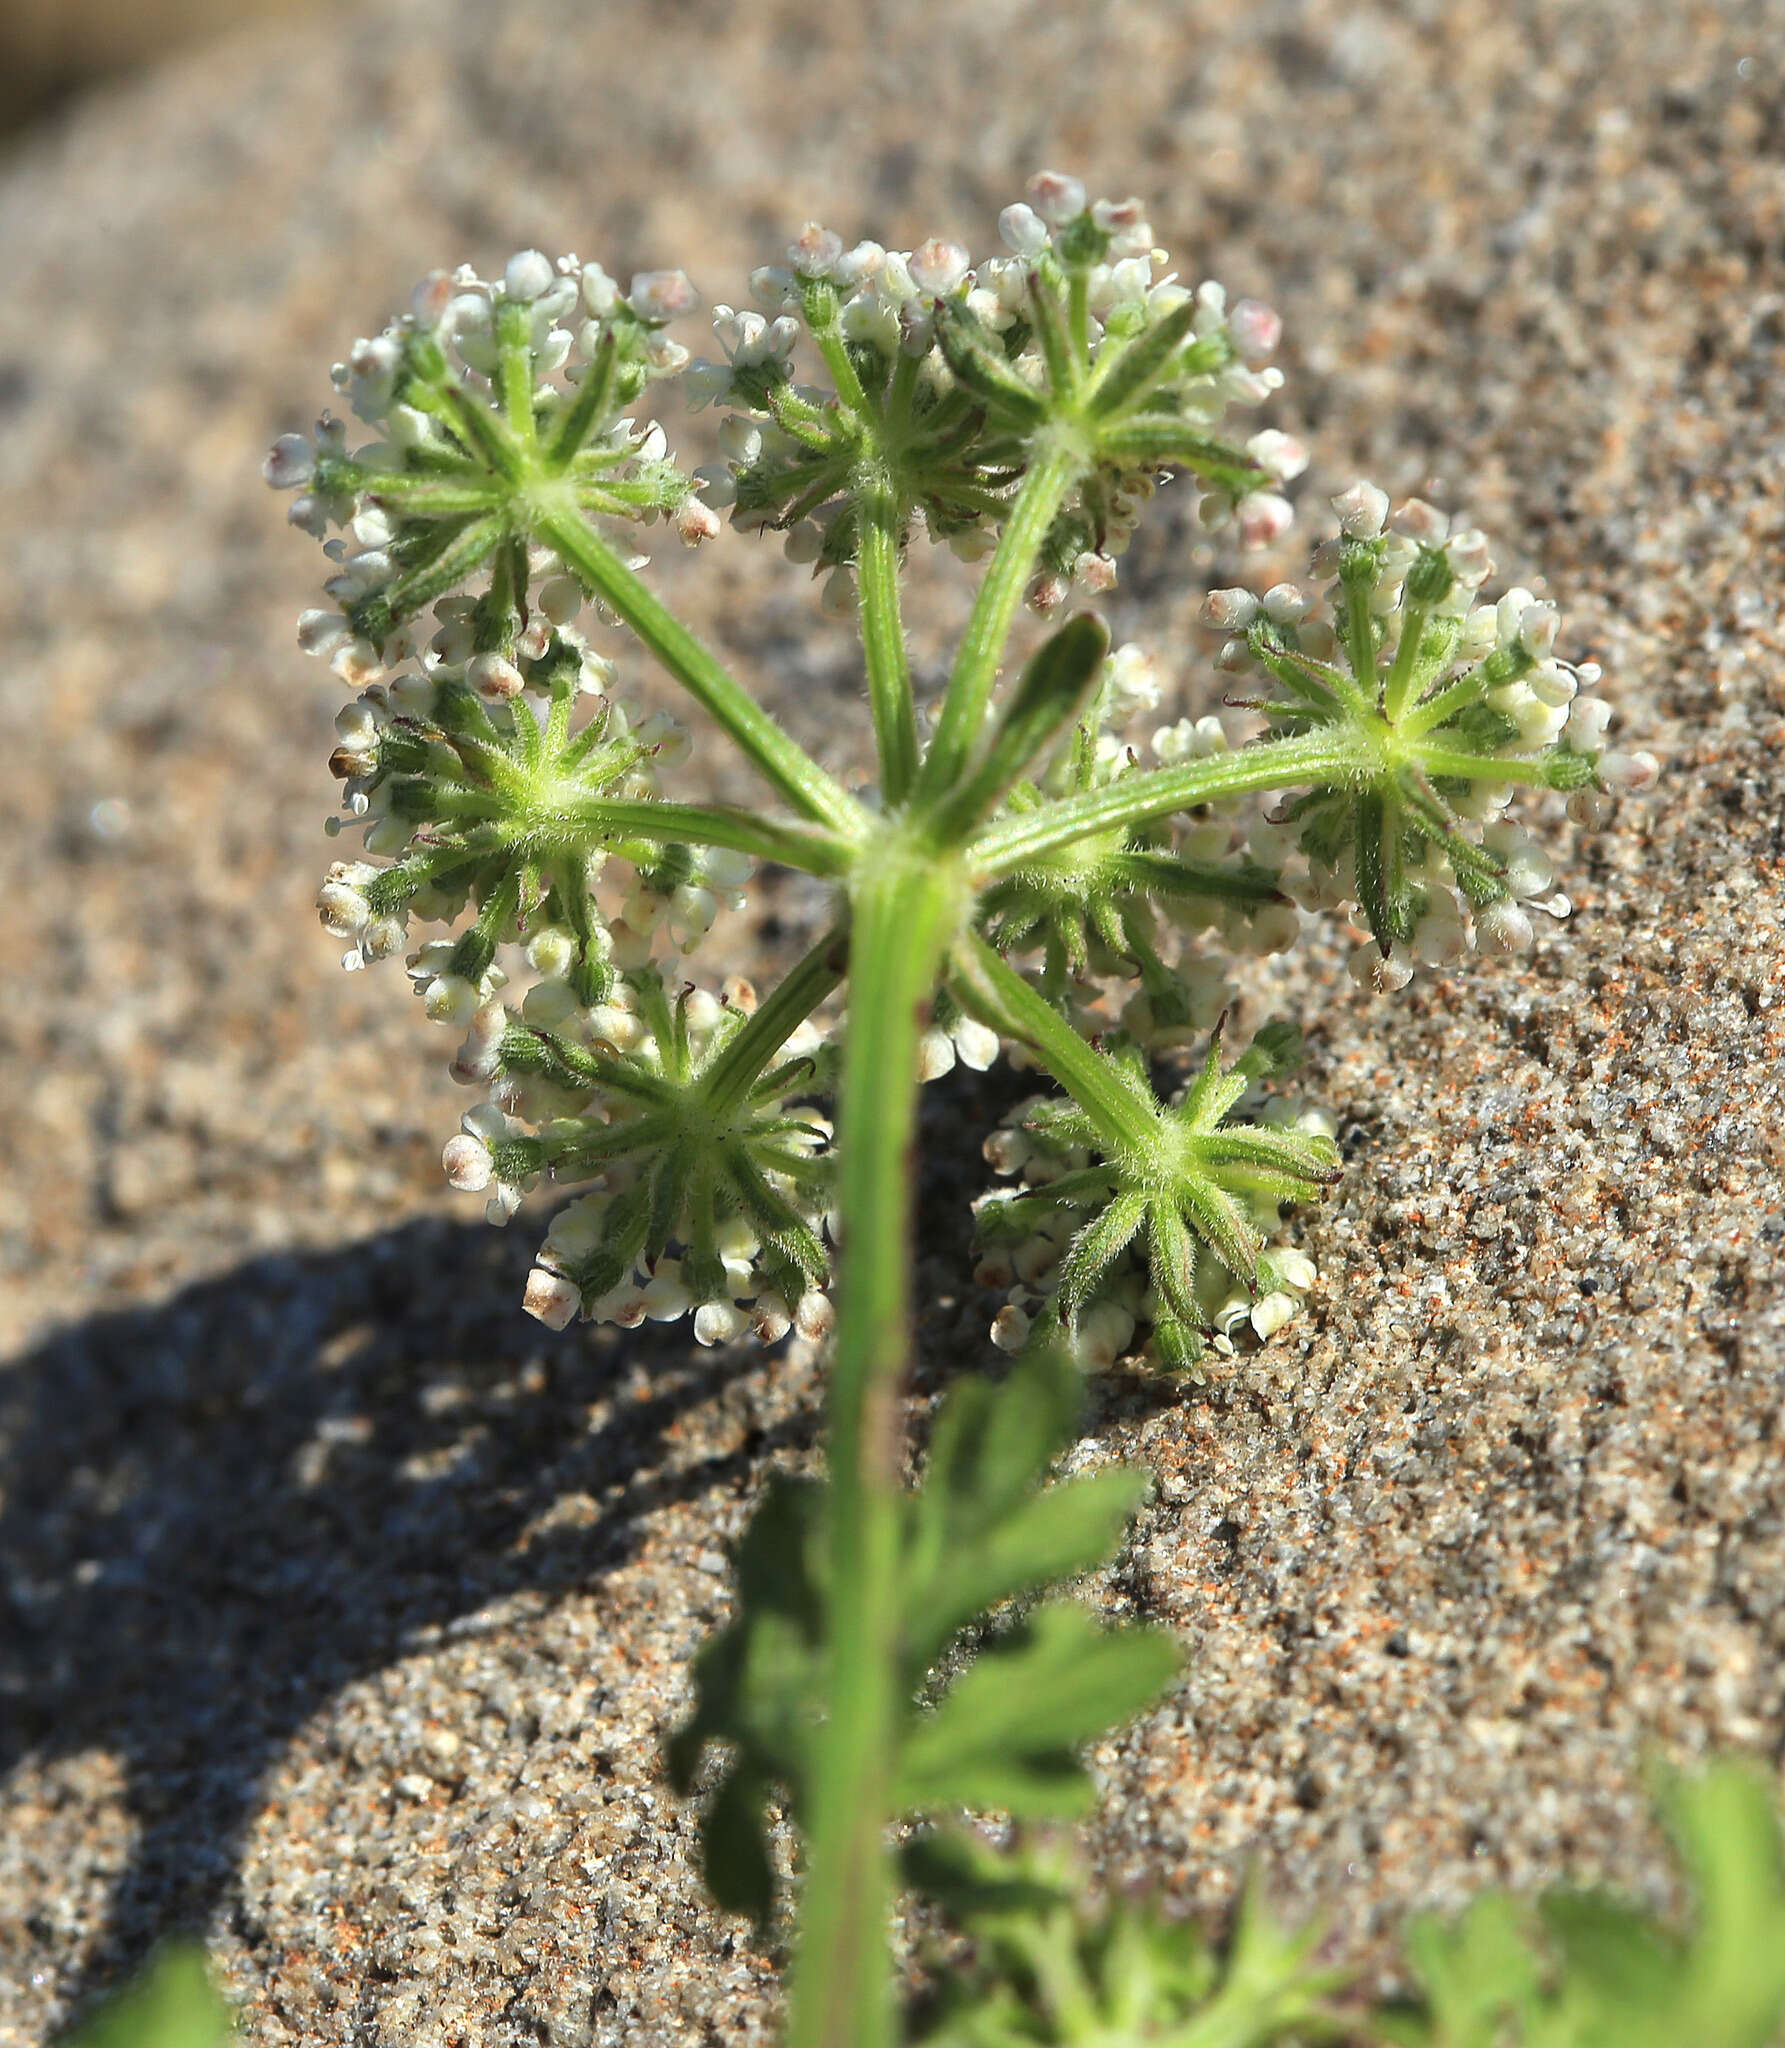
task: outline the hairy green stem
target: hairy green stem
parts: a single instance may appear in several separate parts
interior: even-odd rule
[[[1125,776],[1106,786],[997,823],[974,843],[969,853],[976,882],[982,886],[1069,845],[1086,834],[1123,825],[1137,825],[1206,803],[1266,789],[1348,781],[1369,764],[1361,759],[1355,741],[1316,734],[1255,744],[1164,769]]]
[[[1114,1150],[1146,1152],[1158,1144],[1158,1118],[1074,1026],[985,940],[975,935],[956,948],[956,985],[983,1022],[1029,1046],[1098,1126]]]
[[[888,806],[904,802],[917,775],[918,754],[914,704],[899,596],[899,511],[890,483],[883,481],[860,503],[859,619],[883,794]]]
[[[977,597],[945,694],[935,733],[918,780],[920,791],[933,798],[952,785],[978,738],[1010,632],[1045,537],[1079,469],[1076,457],[1057,449],[1038,458],[1027,473]]]
[[[540,517],[534,530],[580,580],[631,628],[668,671],[725,730],[778,791],[801,813],[851,837],[859,836],[865,821],[860,806],[788,735],[698,639],[660,601],[578,514],[572,511],[552,509]]]
[[[825,1722],[817,1735],[807,1865],[788,2036],[789,2048],[887,2048],[892,2036],[886,1936],[891,1890],[884,1833],[890,1814],[901,1644],[896,1580],[903,1491],[899,1389],[907,1355],[918,1047],[936,977],[959,913],[958,878],[945,863],[895,850],[865,870],[855,896],[849,1021],[841,1097],[839,1327],[830,1382],[828,1580],[834,1590]]]
[[[765,817],[740,809],[645,799],[616,799],[599,796],[571,799],[552,813],[553,820],[575,832],[607,839],[632,835],[660,842],[724,847],[787,867],[825,877],[841,877],[849,871],[854,855],[849,842],[819,827]]]

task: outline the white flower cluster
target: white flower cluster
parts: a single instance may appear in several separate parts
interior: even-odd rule
[[[999,217],[1004,253],[974,260],[964,245],[939,237],[906,251],[865,240],[848,247],[834,231],[809,223],[781,263],[751,273],[754,309],[715,308],[714,331],[723,359],[696,361],[686,379],[691,402],[734,408],[720,435],[727,462],[699,472],[710,505],[730,505],[740,526],[786,528],[789,558],[829,573],[826,602],[839,611],[852,604],[853,497],[826,390],[794,382],[794,352],[802,334],[820,318],[846,342],[871,401],[902,411],[902,432],[922,451],[910,496],[932,536],[973,561],[993,547],[1024,457],[1007,433],[979,419],[950,359],[945,316],[956,307],[996,352],[1000,371],[1034,393],[1045,393],[1050,370],[1036,319],[1036,293],[1057,300],[1093,370],[1106,342],[1122,343],[1185,306],[1194,310],[1169,389],[1173,423],[1184,435],[1212,436],[1231,406],[1260,404],[1283,383],[1269,360],[1281,332],[1277,314],[1253,300],[1230,305],[1218,283],[1183,284],[1136,199],[1090,201],[1078,179],[1045,172]],[[1098,480],[1093,513],[1065,518],[1030,599],[1043,613],[1058,607],[1075,577],[1092,589],[1109,589],[1141,508],[1164,465],[1142,453]],[[1278,538],[1291,520],[1289,503],[1271,485],[1299,474],[1307,456],[1289,435],[1266,430],[1233,454],[1267,480],[1233,491],[1211,484],[1199,506],[1205,526],[1237,520],[1242,539],[1256,546]]]
[[[682,1251],[649,1244],[641,1224],[663,1156],[651,1143],[588,1165],[651,1112],[651,1097],[628,1093],[615,1068],[686,1087],[757,1007],[753,987],[734,977],[719,996],[693,987],[669,1005],[655,974],[620,975],[604,1001],[584,1005],[565,979],[546,974],[532,985],[515,1016],[497,1002],[478,1012],[453,1072],[469,1082],[495,1078],[496,1101],[470,1113],[443,1157],[449,1181],[474,1193],[493,1186],[489,1220],[503,1222],[532,1180],[503,1178],[504,1145],[526,1139],[546,1172],[597,1183],[558,1213],[549,1228],[524,1298],[527,1311],[557,1329],[578,1316],[632,1328],[643,1320],[672,1321],[692,1312],[694,1335],[703,1344],[730,1342],[751,1330],[767,1343],[795,1328],[810,1338],[828,1329],[832,1310],[821,1285],[770,1244],[764,1225],[734,1206],[729,1213],[674,1213],[671,1236],[689,1235]],[[820,1175],[799,1169],[825,1160],[833,1133],[830,1121],[814,1109],[777,1115],[771,1140],[751,1147],[759,1180],[816,1241],[830,1224]],[[558,1053],[553,1076],[502,1071],[500,1052],[517,1024]],[[827,1034],[808,1020],[782,1047],[783,1060],[815,1060],[827,1047]],[[549,968],[570,955],[563,934],[536,936],[529,958]],[[600,1054],[608,1069],[578,1079],[566,1048]],[[594,1272],[603,1273],[598,1292],[589,1291]]]
[[[416,652],[410,594],[426,604],[434,535],[481,510],[498,515],[514,482],[492,458],[487,438],[508,432],[517,385],[529,410],[526,442],[550,443],[563,421],[575,431],[569,481],[582,509],[644,523],[670,518],[684,543],[694,544],[718,532],[718,521],[671,463],[662,427],[626,413],[651,381],[683,371],[689,352],[663,332],[665,323],[695,306],[696,294],[682,271],[640,272],[624,293],[599,264],[527,250],[511,257],[501,278],[486,281],[468,266],[430,274],[415,289],[410,310],[374,336],[360,338],[331,372],[336,389],[376,437],[350,448],[345,422],[325,412],[309,435],[287,434],[276,440],[262,470],[270,486],[295,490],[289,520],[322,540],[337,568],[324,587],[339,609],[304,613],[299,644],[329,659],[345,681],[359,687]],[[601,362],[602,398],[587,420],[576,419],[578,393]],[[484,555],[507,537],[492,520]],[[405,567],[418,551],[426,567]]]
[[[1387,493],[1361,481],[1333,499],[1342,535],[1314,550],[1314,573],[1334,578],[1320,598],[1283,583],[1258,596],[1242,589],[1216,590],[1204,601],[1203,621],[1226,636],[1216,666],[1231,674],[1282,676],[1285,659],[1306,679],[1354,665],[1345,623],[1351,593],[1345,564],[1359,561],[1375,660],[1360,681],[1373,700],[1385,691],[1409,633],[1422,636],[1418,652],[1425,666],[1411,711],[1449,704],[1435,732],[1471,758],[1525,760],[1551,753],[1580,757],[1581,775],[1566,799],[1569,816],[1584,825],[1604,822],[1613,791],[1646,787],[1659,772],[1653,754],[1602,752],[1613,710],[1592,691],[1601,674],[1597,663],[1563,661],[1554,652],[1560,619],[1554,605],[1517,586],[1492,603],[1478,597],[1494,567],[1485,535],[1416,498],[1391,513]],[[1517,953],[1533,943],[1532,908],[1561,919],[1571,912],[1548,859],[1528,833],[1504,818],[1519,789],[1515,781],[1460,773],[1437,780],[1445,816],[1411,810],[1395,856],[1414,909],[1406,934],[1361,942],[1348,963],[1358,985],[1379,993],[1405,987],[1418,964],[1447,966],[1473,947],[1489,953]],[[1354,843],[1333,820],[1352,800],[1342,791],[1330,798],[1290,802],[1246,835],[1251,857],[1278,876],[1284,894],[1305,911],[1344,911],[1366,924]],[[1317,713],[1278,705],[1270,715],[1279,731],[1320,723]]]
[[[533,615],[506,655],[475,652],[477,601],[455,594],[433,608],[438,630],[417,652],[417,664],[367,688],[337,715],[331,769],[343,782],[341,812],[325,821],[330,836],[360,830],[367,855],[387,857],[395,867],[350,860],[333,864],[316,901],[325,929],[351,943],[343,964],[353,969],[401,950],[411,921],[450,923],[492,889],[506,857],[487,828],[498,811],[479,769],[480,749],[493,747],[520,763],[551,724],[554,701],[582,699],[588,720],[567,742],[565,783],[632,799],[657,794],[659,772],[687,757],[688,733],[665,712],[639,712],[603,694],[614,683],[614,666],[590,647],[577,628],[581,596],[569,579],[546,580]],[[659,898],[641,874],[626,904],[630,964],[648,958],[650,933],[665,923],[683,950],[691,950],[722,908],[734,905],[748,865],[724,853],[687,854],[681,885]],[[454,941],[435,939],[410,957],[410,972],[431,1018],[458,1025],[502,982],[494,963],[472,979],[451,970]],[[603,862],[598,849],[582,860],[586,882],[599,875]],[[503,937],[520,931],[518,898]]]
[[[1221,1357],[1232,1357],[1245,1341],[1265,1342],[1296,1315],[1319,1278],[1313,1259],[1285,1239],[1276,1203],[1261,1203],[1253,1219],[1272,1240],[1260,1257],[1256,1289],[1248,1290],[1204,1247],[1197,1261],[1196,1290],[1207,1345]],[[1040,1218],[1027,1235],[1015,1241],[983,1244],[975,1275],[978,1284],[1007,1294],[989,1330],[994,1343],[1006,1351],[1021,1351],[1040,1326],[1054,1327],[1052,1305],[1061,1266],[1079,1229],[1096,1213],[1064,1201]],[[1105,1370],[1131,1354],[1154,1364],[1163,1362],[1152,1346],[1151,1330],[1160,1306],[1149,1277],[1145,1245],[1138,1239],[1117,1257],[1076,1319],[1072,1340],[1076,1358],[1086,1370]],[[1041,1191],[1091,1167],[1094,1155],[1085,1147],[1060,1144],[1036,1115],[1050,1105],[1036,1097],[1012,1109],[984,1144],[984,1156],[995,1171],[1023,1189]],[[1305,1103],[1270,1096],[1253,1105],[1254,1122],[1332,1138],[1337,1128],[1328,1114]],[[993,1216],[1005,1196],[994,1191],[974,1206],[981,1219]]]

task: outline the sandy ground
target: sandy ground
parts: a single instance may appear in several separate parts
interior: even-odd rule
[[[994,212],[1043,161],[1142,196],[1185,266],[1282,306],[1291,383],[1275,414],[1314,445],[1307,506],[1360,471],[1471,507],[1519,578],[1553,593],[1664,784],[1588,841],[1551,822],[1578,915],[1521,965],[1481,963],[1371,1006],[1338,973],[1334,935],[1250,983],[1251,1004],[1299,1010],[1351,1170],[1308,1236],[1324,1281],[1311,1314],[1203,1389],[1117,1378],[1100,1386],[1078,1459],[1145,1458],[1162,1482],[1101,1602],[1170,1620],[1189,1662],[1168,1704],[1097,1757],[1110,1797],[1087,1839],[1102,1868],[1215,1912],[1256,1856],[1285,1911],[1327,1913],[1337,1949],[1371,1962],[1399,1914],[1497,1880],[1661,1881],[1640,1787],[1643,1759],[1785,1738],[1785,1496],[1776,1449],[1784,1362],[1785,655],[1780,626],[1785,106],[1775,5],[1408,4],[985,6],[609,5],[368,4],[224,44],[79,108],[1,170],[0,697],[12,766],[0,865],[4,947],[0,1375],[0,2045],[32,2048],[168,1924],[203,1924],[259,2047],[736,2043],[766,2038],[770,1960],[700,1903],[688,1817],[656,1775],[689,1652],[725,1607],[724,1546],[770,1465],[809,1457],[821,1384],[813,1361],[538,1330],[517,1309],[527,1241],[488,1233],[439,1188],[436,1150],[463,1104],[393,970],[346,978],[312,920],[334,685],[290,643],[318,564],[256,480],[262,446],[324,400],[326,363],[430,266],[536,244],[630,267],[677,261],[722,300],[808,216],[903,243],[937,230],[988,244]],[[862,723],[849,647],[778,558],[732,539],[659,575],[810,744],[849,764]],[[987,1354],[963,1220],[979,1167],[961,1134],[999,1085],[932,1096],[920,1394]],[[1190,619],[1208,582],[1281,569],[1215,556],[1169,498],[1112,605],[1117,633],[1159,648],[1195,710],[1219,694]],[[715,946],[720,965],[795,946],[820,907],[789,884]],[[963,587],[942,573],[915,651],[931,677]],[[751,793],[704,748],[686,786]]]

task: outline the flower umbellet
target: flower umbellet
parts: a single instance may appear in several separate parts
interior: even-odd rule
[[[790,2023],[795,2048],[878,2048],[891,2027],[882,1928],[894,1881],[884,1823],[953,1802],[1053,1814],[1083,1800],[1074,1747],[1157,1690],[1172,1661],[1157,1635],[1096,1631],[1070,1606],[1047,1605],[910,1718],[911,1688],[986,1611],[1104,1557],[1134,1503],[1133,1482],[1032,1491],[1071,1426],[1073,1370],[1131,1356],[1201,1372],[1280,1329],[1319,1282],[1297,1220],[1339,1173],[1330,1120],[1283,1089],[1300,1037],[1280,1020],[1242,1034],[1230,962],[1291,947],[1313,914],[1355,925],[1354,975],[1382,995],[1428,964],[1530,944],[1532,911],[1566,914],[1547,854],[1507,813],[1522,792],[1558,792],[1583,823],[1656,772],[1650,756],[1607,752],[1597,669],[1559,656],[1555,607],[1521,587],[1488,599],[1489,545],[1468,523],[1360,483],[1333,500],[1340,531],[1315,551],[1318,598],[1288,584],[1209,597],[1212,683],[1198,706],[1167,705],[1180,682],[1081,606],[1115,585],[1129,537],[1162,487],[1194,488],[1197,525],[1251,547],[1283,538],[1305,450],[1278,426],[1229,423],[1278,391],[1276,314],[1173,269],[1137,200],[1092,200],[1074,177],[1045,172],[999,217],[999,249],[981,259],[943,236],[903,251],[810,225],[711,322],[717,355],[698,358],[671,330],[696,304],[679,269],[615,279],[598,264],[522,251],[493,279],[438,271],[333,373],[345,412],[276,442],[265,470],[333,567],[298,636],[354,693],[335,725],[343,849],[317,901],[351,968],[400,955],[474,1102],[443,1152],[448,1179],[505,1223],[535,1189],[566,1190],[526,1285],[525,1308],[548,1323],[690,1319],[697,1341],[831,1337],[829,1477],[815,1492],[776,1491],[743,1548],[741,1609],[699,1666],[700,1705],[674,1755],[688,1786],[710,1736],[738,1759],[708,1811],[708,1860],[720,1898],[769,1911],[763,1803],[790,1793],[810,1847]],[[908,1342],[915,1094],[923,1080],[1006,1057],[1035,1075],[1037,1092],[986,1138],[995,1183],[977,1209],[980,1281],[1002,1293],[991,1334],[1019,1357],[1004,1390],[962,1394],[933,1439],[924,1491],[903,1489],[898,1393]],[[878,770],[873,789],[847,787],[653,592],[643,542],[711,543],[726,517],[743,534],[774,534],[858,633]],[[696,956],[764,863],[805,871],[833,892],[829,928],[774,986],[701,976]],[[678,794],[690,733],[637,701],[601,640],[648,656],[765,783],[767,801],[736,808]],[[921,537],[984,566],[940,697],[919,705],[901,610]],[[657,387],[678,379],[690,405],[716,409],[719,461],[684,469],[649,413]],[[1019,668],[1010,647],[1025,606],[1051,627]]]

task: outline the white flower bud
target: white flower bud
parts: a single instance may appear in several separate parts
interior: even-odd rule
[[[999,229],[1002,240],[1019,258],[1034,259],[1048,244],[1047,224],[1029,205],[1019,202],[1003,209],[999,216]]]
[[[556,273],[552,261],[537,249],[516,253],[508,259],[504,274],[504,290],[509,300],[530,303],[542,297],[556,283]]]
[[[1030,1318],[1022,1309],[1012,1304],[1008,1304],[999,1310],[991,1325],[990,1334],[992,1342],[1000,1349],[1012,1353],[1020,1350],[1029,1337],[1031,1326]]]
[[[985,1072],[997,1061],[1001,1048],[1001,1041],[997,1032],[971,1018],[958,1022],[952,1034],[953,1043],[962,1063],[973,1071]]]
[[[1343,533],[1350,538],[1375,538],[1381,535],[1389,509],[1389,495],[1365,480],[1359,480],[1330,500]]]
[[[1080,1364],[1090,1371],[1108,1371],[1131,1345],[1135,1332],[1135,1317],[1115,1301],[1103,1300],[1092,1304],[1079,1318],[1076,1350]]]
[[[1357,948],[1348,958],[1347,968],[1353,980],[1361,987],[1377,995],[1393,992],[1405,987],[1412,977],[1413,965],[1409,949],[1398,940],[1385,955],[1375,941],[1370,940]]]
[[[1552,709],[1562,709],[1571,703],[1578,689],[1576,676],[1562,665],[1551,659],[1543,662],[1526,680],[1529,689],[1539,702]]]
[[[702,1305],[695,1312],[693,1326],[696,1341],[705,1347],[737,1341],[749,1326],[749,1315],[732,1303],[709,1302]]]
[[[1486,954],[1512,955],[1526,950],[1533,944],[1534,932],[1529,917],[1519,905],[1506,899],[1482,907],[1476,914],[1476,938],[1479,949]]]
[[[612,315],[619,303],[618,285],[598,262],[584,265],[581,274],[581,292],[584,305],[595,320],[603,320]]]
[[[315,474],[315,449],[307,437],[295,434],[286,434],[277,439],[263,462],[262,471],[265,481],[274,489],[290,489],[308,483]]]
[[[943,1077],[955,1067],[957,1055],[955,1043],[946,1032],[937,1027],[932,1027],[923,1033],[919,1043],[918,1072],[920,1082],[926,1083]]]
[[[574,935],[560,927],[547,925],[537,929],[528,940],[526,956],[529,965],[537,974],[556,980],[569,974],[577,958],[577,947]]]
[[[1318,1270],[1314,1260],[1300,1249],[1279,1249],[1270,1254],[1276,1275],[1282,1286],[1301,1294],[1309,1293],[1317,1282]]]
[[[460,1133],[449,1139],[443,1149],[442,1164],[450,1185],[460,1192],[480,1192],[488,1188],[494,1176],[494,1162],[489,1149],[479,1137],[468,1133]]]
[[[426,981],[421,990],[425,1015],[433,1022],[456,1025],[466,1024],[480,1005],[478,991],[470,981],[456,974],[443,974]]]
[[[1295,1316],[1300,1305],[1295,1295],[1287,1292],[1273,1292],[1262,1297],[1251,1307],[1249,1319],[1255,1334],[1262,1340],[1267,1340]]]
[[[1535,602],[1526,607],[1519,619],[1518,636],[1527,652],[1540,662],[1548,657],[1553,647],[1559,623],[1559,615],[1555,606],[1546,602]]]
[[[1613,717],[1612,707],[1603,699],[1577,697],[1571,706],[1565,731],[1570,746],[1577,752],[1590,754],[1599,751]]]

